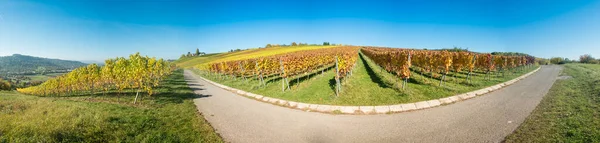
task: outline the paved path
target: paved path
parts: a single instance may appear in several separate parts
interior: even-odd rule
[[[273,105],[253,100],[224,90],[197,78],[191,71],[185,71],[185,77],[190,87],[196,90],[195,92],[205,96],[194,100],[197,108],[227,142],[380,142],[500,142],[507,135],[517,128],[537,105],[551,87],[560,71],[561,67],[557,66],[543,66],[538,72],[512,85],[476,98],[444,106],[404,113],[375,115],[334,115],[302,111]]]

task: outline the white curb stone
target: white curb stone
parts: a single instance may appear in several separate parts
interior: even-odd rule
[[[279,100],[279,103],[277,104],[284,106],[289,102],[285,100]]]
[[[267,97],[263,97],[262,100],[263,101],[267,102],[271,99],[273,98]]]
[[[279,99],[271,98],[271,100],[270,98],[268,102],[275,104],[278,103]]]
[[[375,106],[374,108],[376,113],[386,113],[390,112],[390,107],[388,106]]]
[[[455,102],[460,101],[460,97],[459,97],[455,95],[456,96],[447,97],[453,102]]]
[[[317,104],[309,104],[308,108],[311,110],[315,110],[316,111],[317,110],[318,106],[321,106]]]
[[[467,93],[466,94],[466,95],[471,96],[476,96],[477,92],[478,91],[472,91]]]
[[[433,107],[441,105],[440,101],[436,99],[437,100],[430,100],[426,102],[428,103],[430,107]]]
[[[483,89],[479,90],[475,92],[477,96],[484,95],[486,92],[487,94],[487,89]]]
[[[469,99],[469,96],[466,94],[461,94],[457,96],[462,100]]]
[[[343,114],[344,113],[350,114],[355,113],[358,109],[359,111],[359,107],[357,106],[342,106],[340,110]]]
[[[288,102],[289,107],[296,107],[298,103],[297,102],[289,101]]]
[[[389,106],[391,112],[402,112],[403,110],[401,105],[393,105]]]
[[[298,103],[296,107],[298,109],[303,109],[308,108],[309,105],[304,103]]]
[[[409,103],[407,104],[401,104],[401,106],[403,110],[403,111],[416,110],[417,109],[415,104],[413,103]]]
[[[243,95],[247,93],[241,90],[237,90],[237,93]]]
[[[470,98],[477,96],[477,91],[472,91],[474,92],[470,92],[465,95],[469,96],[467,97]]]
[[[422,109],[429,108],[430,107],[428,103],[425,101],[421,101],[423,102],[419,102],[415,103],[417,109]]]
[[[260,99],[264,97],[261,95],[257,95],[253,97],[257,98],[255,99]]]
[[[500,85],[496,85],[493,87],[495,91],[496,90],[497,90],[501,88],[501,86]]]
[[[463,100],[469,99],[474,97],[477,95],[474,93],[469,93],[465,94],[462,94],[458,96]]]
[[[441,104],[449,104],[453,102],[449,97],[447,98],[442,98],[438,100],[440,100]]]
[[[374,107],[372,106],[359,106],[359,110],[364,113],[366,114],[374,112]]]
[[[337,110],[340,111],[341,111],[342,106],[330,106],[330,110],[333,111]]]
[[[330,105],[319,105],[316,109],[316,111],[325,112],[329,112],[333,111]]]

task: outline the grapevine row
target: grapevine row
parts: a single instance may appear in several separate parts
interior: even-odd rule
[[[487,73],[501,69],[499,70],[511,69],[520,66],[529,65],[533,63],[535,59],[534,57],[526,56],[505,56],[467,52],[432,51],[424,50],[405,49],[393,48],[364,47],[361,51],[365,55],[371,59],[377,64],[381,66],[387,71],[396,74],[397,76],[406,80],[410,77],[410,69],[413,65],[421,69],[421,72],[430,72],[441,73],[443,76],[440,81],[440,85],[450,71],[459,72],[466,70],[469,72],[467,79],[474,70],[479,70]]]
[[[94,95],[96,91],[105,91],[116,89],[121,92],[125,89],[137,89],[138,95],[140,91],[145,91],[150,95],[154,94],[153,88],[159,85],[160,81],[170,74],[172,70],[168,62],[162,59],[143,57],[138,53],[129,56],[129,59],[121,57],[114,59],[109,59],[105,61],[105,65],[101,67],[95,64],[91,64],[87,66],[78,68],[68,73],[49,80],[37,86],[19,89],[16,90],[22,93],[41,96],[55,95],[59,96],[90,93]]]
[[[315,71],[319,69],[330,67],[336,64],[336,59],[340,73],[335,78],[343,78],[349,74],[354,66],[358,58],[357,56],[359,47],[347,47],[341,47],[311,50],[301,51],[251,59],[231,61],[209,64],[208,67],[199,67],[199,68],[215,73],[245,78],[248,77],[256,77],[264,84],[263,78],[267,76],[280,76],[286,83],[289,77],[301,76]]]

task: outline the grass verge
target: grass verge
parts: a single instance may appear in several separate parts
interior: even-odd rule
[[[507,136],[505,142],[585,142],[589,143],[594,142],[600,142],[600,65],[582,64],[567,64],[560,75],[565,76],[571,76],[572,78],[557,80],[549,92],[526,120],[511,135]]]
[[[215,133],[213,129],[198,112],[192,100],[197,97],[186,84],[181,69],[165,80],[163,85],[158,89],[161,93],[144,99],[141,105],[128,104],[132,97],[128,96],[119,97],[115,96],[89,96],[67,97],[40,97],[25,95],[15,92],[0,92],[0,142],[222,142],[221,138]]]

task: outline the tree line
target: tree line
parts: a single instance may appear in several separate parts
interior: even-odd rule
[[[332,44],[329,42],[323,42],[321,45],[317,44],[312,44],[304,43],[298,42],[300,43],[294,42],[293,41],[290,45],[284,44],[267,44],[264,48],[278,47],[282,47],[299,46],[322,46],[320,45],[325,46],[335,45],[337,44]],[[338,46],[341,46],[341,44],[338,44]]]
[[[189,57],[193,57],[205,55],[207,54],[204,52],[200,52],[199,48],[198,47],[194,53],[190,52],[187,52],[187,54],[182,54],[180,58],[180,59],[183,58]]]
[[[553,57],[549,59],[543,59],[546,63],[557,64],[575,63],[579,63],[594,64],[600,64],[600,59],[597,59],[592,56],[589,54],[585,54],[580,56],[578,61],[572,59],[560,57]]]

